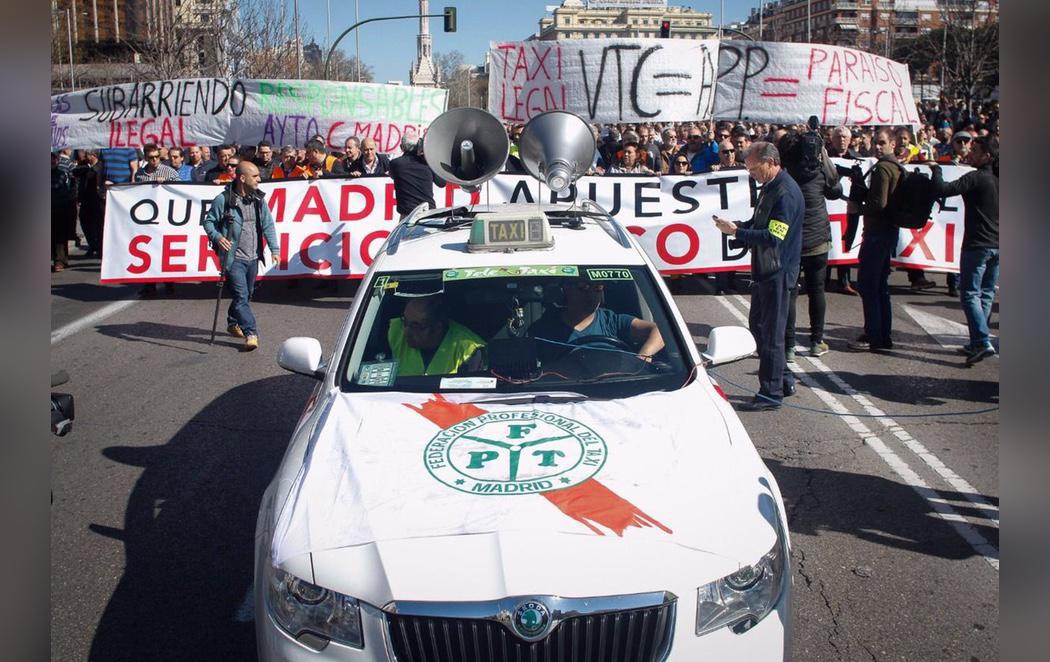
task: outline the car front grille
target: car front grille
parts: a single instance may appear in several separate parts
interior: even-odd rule
[[[670,650],[674,627],[675,603],[670,602],[663,605],[565,618],[543,639],[533,642],[524,641],[502,624],[494,620],[475,618],[450,618],[387,613],[386,617],[395,659],[400,662],[658,662],[666,658]]]

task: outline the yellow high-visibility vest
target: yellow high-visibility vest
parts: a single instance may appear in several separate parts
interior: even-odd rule
[[[393,318],[390,323],[388,331],[388,342],[394,357],[398,362],[398,375],[407,376],[455,374],[460,366],[477,350],[486,346],[483,339],[466,327],[452,320],[448,324],[448,329],[429,364],[424,366],[422,355],[418,349],[410,347],[406,341],[403,324],[401,318]]]

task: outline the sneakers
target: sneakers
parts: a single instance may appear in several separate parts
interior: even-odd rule
[[[816,343],[812,344],[810,351],[811,356],[818,357],[823,355],[829,352],[829,347],[826,342],[821,341]]]
[[[995,355],[996,353],[993,347],[989,345],[978,348],[967,356],[965,362],[967,366],[971,366],[983,360],[984,359]]]
[[[245,351],[251,351],[257,349],[259,345],[259,341],[257,335],[247,335],[245,341]]]
[[[741,405],[741,409],[745,411],[766,411],[777,410],[781,408],[782,404],[780,401],[770,399],[764,396],[755,396],[751,401]]]
[[[786,349],[786,363],[796,363],[796,353],[794,347]]]
[[[850,351],[860,352],[861,351],[871,351],[871,344],[867,338],[868,337],[862,335],[856,339],[847,343],[847,349]]]
[[[879,341],[872,342],[866,336],[862,335],[855,340],[847,343],[847,349],[854,352],[871,351],[876,351],[893,350],[893,340]]]
[[[228,333],[235,337],[242,338],[246,337],[243,331],[237,324],[230,324],[227,329]]]

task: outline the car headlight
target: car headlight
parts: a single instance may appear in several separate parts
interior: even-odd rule
[[[270,581],[268,606],[276,622],[295,638],[307,633],[356,648],[363,648],[363,638],[359,604],[356,599],[307,582],[277,568],[273,568],[273,574]]]
[[[777,523],[777,538],[772,548],[755,563],[703,586],[698,589],[696,635],[700,636],[726,626],[738,634],[745,632],[759,622],[773,610],[781,594],[784,581],[786,551],[778,518]]]

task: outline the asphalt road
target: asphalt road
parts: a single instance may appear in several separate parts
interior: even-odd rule
[[[67,369],[78,416],[71,436],[54,439],[52,456],[51,641],[54,660],[228,660],[254,657],[253,615],[246,599],[250,585],[254,523],[261,494],[275,470],[314,382],[279,369],[274,358],[280,340],[306,334],[331,347],[355,288],[353,281],[320,290],[311,280],[292,290],[283,282],[261,282],[253,307],[261,323],[261,350],[241,353],[240,342],[221,333],[214,346],[208,346],[215,286],[180,283],[173,294],[138,301],[134,286],[99,286],[97,261],[73,260],[73,268],[52,277],[52,370]],[[895,350],[881,354],[845,352],[861,323],[859,298],[829,294],[827,339],[833,351],[815,360],[801,350],[793,367],[802,380],[790,404],[844,415],[787,408],[774,412],[740,414],[745,426],[781,486],[788,509],[795,576],[795,660],[994,660],[999,658],[998,411],[961,417],[942,414],[996,407],[1000,396],[997,358],[966,369],[952,346],[964,315],[943,287],[914,294],[902,272],[893,274]],[[695,340],[702,347],[711,328],[746,319],[749,296],[715,295],[706,278],[680,278],[671,284]],[[731,384],[756,387],[757,359],[748,359],[713,370],[734,403],[751,397]],[[799,343],[807,344],[806,297],[799,297]]]

